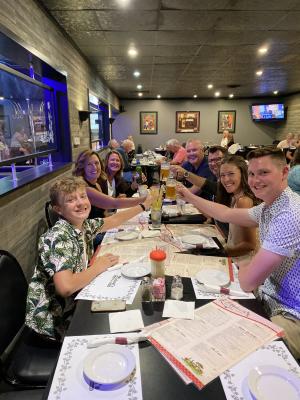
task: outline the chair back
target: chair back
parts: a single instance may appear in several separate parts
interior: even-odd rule
[[[6,251],[0,249],[0,356],[16,335],[25,322],[26,302],[28,286],[27,282],[21,267],[16,258]]]
[[[50,201],[47,201],[45,204],[45,214],[47,222],[49,228],[52,228],[59,219],[59,214],[56,213],[53,209]]]

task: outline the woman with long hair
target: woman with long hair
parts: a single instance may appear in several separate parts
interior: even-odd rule
[[[110,196],[101,189],[105,186],[107,179],[102,162],[97,152],[90,150],[85,150],[79,154],[75,163],[75,168],[72,175],[83,177],[88,186],[86,191],[92,207],[89,217],[90,218],[104,217],[104,210],[112,209],[127,208],[138,205],[144,199],[138,198],[115,198]]]
[[[107,186],[108,194],[114,197],[130,197],[137,191],[138,185],[135,179],[130,183],[126,181],[123,177],[123,173],[124,163],[122,157],[119,152],[115,150],[111,150],[107,155],[105,159],[105,171],[107,178]]]
[[[248,184],[248,171],[247,164],[242,157],[234,155],[229,155],[223,159],[220,168],[220,180],[218,184],[218,189],[216,198],[216,202],[220,203],[232,208],[249,208],[258,203]],[[227,254],[234,257],[247,257],[252,256],[257,246],[257,237],[255,228],[247,228],[231,224],[229,226],[229,233],[226,246],[225,247]]]

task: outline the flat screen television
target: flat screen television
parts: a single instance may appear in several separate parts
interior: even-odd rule
[[[251,112],[252,120],[257,121],[277,121],[284,120],[285,118],[286,111],[283,103],[278,103],[276,104],[255,104],[251,106]]]

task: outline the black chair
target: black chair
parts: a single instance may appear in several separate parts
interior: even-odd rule
[[[60,344],[54,341],[45,339],[24,325],[28,285],[23,272],[18,262],[11,254],[4,250],[0,250],[0,337],[1,375],[4,380],[18,388],[23,389],[28,389],[41,388],[45,387],[50,376],[55,366],[60,348]]]
[[[58,220],[60,218],[59,215],[53,209],[50,201],[47,201],[45,204],[45,214],[47,222],[49,228],[52,228]]]

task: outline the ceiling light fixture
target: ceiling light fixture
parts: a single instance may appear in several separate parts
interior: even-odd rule
[[[143,95],[142,91],[141,93],[140,91],[138,94],[139,97],[142,97]]]
[[[218,91],[214,93],[215,98],[216,97],[219,97],[220,96],[220,92]]]
[[[3,101],[4,99],[4,97],[2,96],[0,96],[0,100]]]
[[[140,84],[138,84],[137,87],[138,90],[141,90],[143,86]]]
[[[268,48],[266,47],[262,47],[258,49],[259,54],[263,55],[267,53],[268,52]]]
[[[160,99],[161,97],[160,93],[159,95],[158,93],[157,98]]]
[[[277,95],[278,94],[278,90],[276,90],[272,92],[274,93],[272,94]]]
[[[139,77],[141,75],[139,71],[135,70],[133,73],[133,74],[135,77]]]
[[[133,58],[137,56],[138,52],[137,52],[136,48],[132,47],[130,49],[129,47],[128,54],[129,56]]]
[[[230,95],[229,93],[229,98],[233,98],[234,96],[234,94],[232,92]]]
[[[258,76],[262,76],[263,72],[262,70],[258,70],[257,72],[256,70],[256,75]]]
[[[194,93],[193,98],[197,98],[198,97],[196,93],[195,95]]]
[[[208,84],[207,87],[208,89],[212,89],[213,88],[213,84]]]

